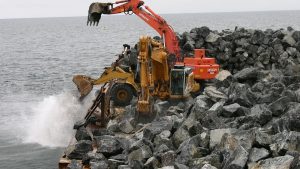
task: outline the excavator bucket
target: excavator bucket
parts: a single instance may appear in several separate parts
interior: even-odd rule
[[[110,7],[112,7],[112,4],[110,3],[92,3],[89,8],[88,15],[87,25],[90,25],[91,27],[92,23],[94,27],[94,25],[98,26],[102,14],[109,14],[110,12]]]
[[[73,81],[76,85],[80,93],[81,97],[82,98],[83,98],[89,94],[92,90],[93,88],[92,79],[89,77],[82,75],[77,75],[73,77]]]

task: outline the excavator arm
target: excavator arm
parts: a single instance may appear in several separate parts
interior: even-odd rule
[[[102,14],[117,14],[122,13],[129,14],[133,13],[135,14],[155,30],[158,32],[164,41],[165,46],[168,51],[169,55],[175,55],[177,61],[181,61],[179,44],[175,33],[171,26],[161,17],[151,10],[148,6],[144,6],[144,2],[140,0],[124,0],[122,1],[117,1],[114,3],[94,3],[90,5],[89,11],[88,24],[92,25],[98,25]]]

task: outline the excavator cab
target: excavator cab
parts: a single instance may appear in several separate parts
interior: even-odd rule
[[[175,68],[171,69],[170,76],[170,96],[175,99],[178,98],[183,98],[187,96],[188,86],[188,80],[189,76],[192,72],[192,70],[182,65],[183,66],[175,66],[173,67]]]

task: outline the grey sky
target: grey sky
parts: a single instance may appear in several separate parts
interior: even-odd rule
[[[148,5],[158,13],[184,13],[207,12],[221,12],[244,11],[254,11],[277,10],[300,10],[300,0],[144,0],[147,5]],[[49,1],[41,0],[0,0],[0,18],[17,18],[40,17],[49,17],[72,16],[86,16],[89,4],[96,0],[47,0]],[[105,0],[101,2],[114,2],[114,0],[110,1]]]

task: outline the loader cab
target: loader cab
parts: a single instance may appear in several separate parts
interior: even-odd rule
[[[185,97],[186,93],[186,89],[187,85],[186,81],[189,74],[192,70],[183,66],[175,66],[173,67],[175,68],[171,69],[170,78],[170,90],[171,98],[181,98]]]

